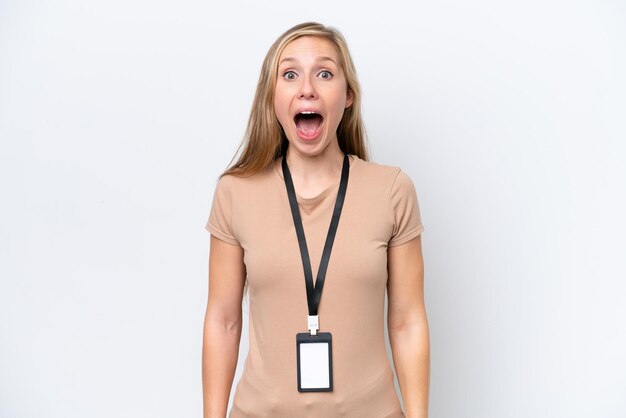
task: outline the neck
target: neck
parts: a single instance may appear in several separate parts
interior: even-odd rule
[[[336,141],[333,146],[329,145],[320,153],[315,155],[309,155],[303,154],[291,146],[287,148],[286,159],[291,176],[303,183],[322,181],[329,179],[334,179],[340,176],[342,168],[344,155]]]

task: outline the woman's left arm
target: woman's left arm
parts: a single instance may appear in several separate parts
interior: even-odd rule
[[[388,281],[387,285],[388,299],[388,329],[394,364],[404,403],[406,418],[428,418],[430,359],[430,351],[428,323],[424,300],[424,272],[421,239],[421,234],[415,238],[401,245],[388,247]]]

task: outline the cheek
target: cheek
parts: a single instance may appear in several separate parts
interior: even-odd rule
[[[343,89],[339,87],[334,86],[326,90],[324,96],[329,103],[328,104],[335,108],[341,108],[345,102],[347,97],[347,93]]]
[[[281,97],[278,91],[274,99],[274,111],[279,122],[283,125],[289,122],[289,102],[284,99],[286,98]]]
[[[338,118],[340,119],[345,109],[346,98],[346,94],[340,92],[335,94],[333,98],[333,107]]]
[[[274,99],[274,106],[276,114],[279,115],[283,112],[283,107],[284,107],[282,98],[279,93],[278,90],[275,94]]]
[[[275,112],[278,119],[282,122],[285,120],[287,113],[286,109],[280,103],[276,103],[275,106]]]

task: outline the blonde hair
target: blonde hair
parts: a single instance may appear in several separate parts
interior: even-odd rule
[[[340,64],[345,75],[347,86],[353,95],[353,104],[345,110],[337,129],[338,145],[343,152],[356,155],[363,160],[369,161],[369,153],[366,147],[366,134],[361,114],[361,91],[356,72],[347,44],[342,34],[335,28],[315,22],[305,22],[291,28],[278,37],[268,51],[264,59],[244,137],[236,151],[235,157],[243,145],[243,150],[236,163],[225,170],[219,177],[229,174],[246,177],[266,169],[278,158],[285,154],[288,143],[285,133],[276,116],[274,108],[274,95],[277,78],[279,57],[288,43],[302,36],[318,36],[331,41],[335,46],[340,57]]]

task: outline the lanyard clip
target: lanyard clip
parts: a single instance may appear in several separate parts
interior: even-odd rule
[[[310,333],[310,335],[317,335],[317,331],[319,328],[319,316],[317,315],[309,315],[308,318],[308,326]]]

